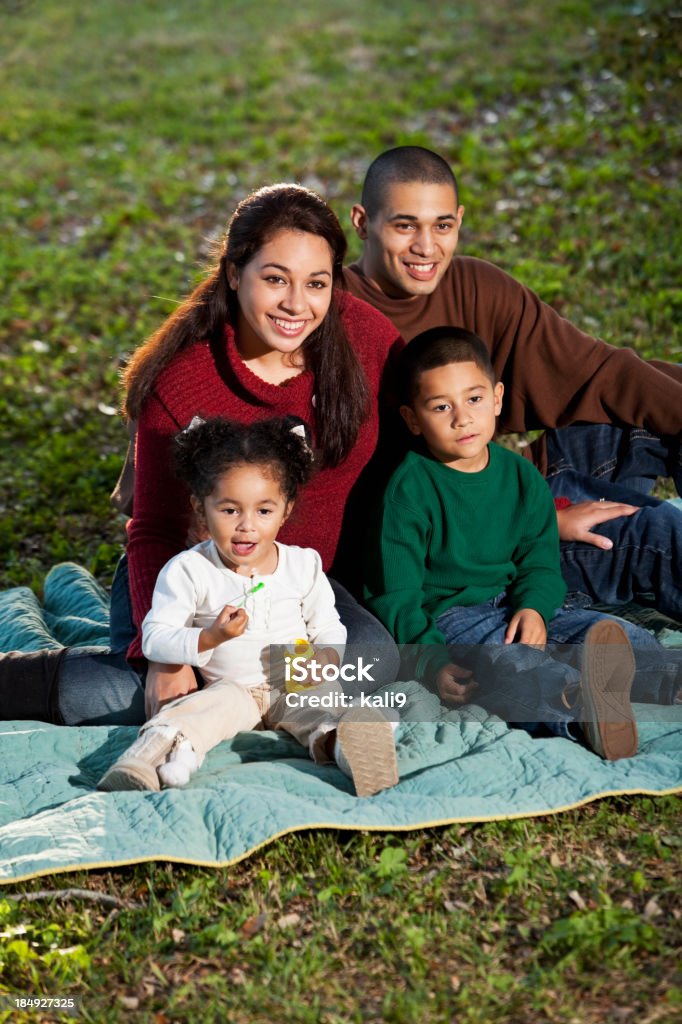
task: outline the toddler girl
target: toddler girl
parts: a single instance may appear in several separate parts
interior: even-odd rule
[[[186,784],[210,748],[241,731],[263,727],[284,729],[305,746],[318,764],[333,760],[353,780],[358,796],[368,796],[398,782],[393,725],[377,711],[352,709],[336,678],[289,696],[283,688],[284,657],[270,658],[270,644],[290,649],[304,637],[310,644],[319,675],[329,665],[339,665],[346,637],[319,554],[313,549],[277,543],[276,534],[291,512],[299,487],[308,481],[314,465],[303,422],[291,417],[244,424],[216,418],[204,422],[197,417],[175,440],[176,473],[191,491],[191,504],[200,526],[211,538],[172,558],[158,576],[151,609],[143,622],[143,650],[147,660],[197,666],[205,686],[171,702],[143,726],[137,739],[97,784],[101,790],[157,789]],[[310,694],[331,699],[307,701]]]

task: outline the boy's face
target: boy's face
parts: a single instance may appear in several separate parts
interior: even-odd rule
[[[499,382],[493,386],[486,373],[473,362],[448,363],[423,372],[418,379],[419,390],[411,406],[401,406],[401,414],[413,434],[422,436],[431,454],[449,467],[464,472],[477,472],[485,468],[488,462],[487,445],[494,435],[496,418],[501,411],[503,387]]]
[[[358,204],[353,207],[351,217],[355,229],[364,243],[360,264],[365,275],[387,296],[395,298],[408,298],[431,294],[447,271],[457,246],[464,208],[458,205],[455,190],[451,185],[412,182],[392,184],[386,191],[381,210],[370,220],[363,206]]]

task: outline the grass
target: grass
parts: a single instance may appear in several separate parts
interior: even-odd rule
[[[679,982],[679,842],[674,826],[677,801],[642,799],[630,801],[615,799],[553,817],[387,835],[318,833],[289,836],[230,870],[152,864],[114,872],[68,875],[68,884],[115,896],[121,904],[113,909],[80,899],[42,904],[0,900],[0,920],[6,932],[22,924],[34,954],[3,952],[5,980],[14,991],[80,994],[85,1020],[119,1020],[128,1006],[140,1020],[232,1019],[239,1024],[285,1020],[331,1024],[390,1021],[526,1022],[673,1021],[682,1004]],[[69,950],[55,969],[53,943]],[[44,881],[17,886],[29,892],[44,887]]]
[[[39,591],[46,568],[63,559],[79,560],[107,583],[123,543],[123,521],[107,504],[124,451],[124,431],[116,413],[118,373],[127,356],[198,279],[208,240],[220,233],[238,198],[266,181],[298,179],[326,193],[345,225],[367,162],[383,148],[404,142],[425,143],[450,158],[459,175],[466,216],[460,251],[492,260],[519,277],[586,330],[651,357],[681,360],[679,57],[682,19],[667,0],[590,3],[580,0],[413,5],[405,0],[282,4],[186,0],[83,4],[71,0],[11,0],[3,6],[0,58],[1,277],[0,340],[0,415],[7,441],[0,452],[0,585],[28,584]],[[115,908],[77,897],[67,902],[0,901],[0,990],[82,996],[85,1019],[232,1020],[525,1022],[674,1021],[681,1014],[678,804],[674,799],[611,800],[557,817],[393,835],[304,834],[288,837],[227,871],[157,864],[64,878],[55,883],[120,897]],[[47,887],[38,879],[16,887],[27,894]]]

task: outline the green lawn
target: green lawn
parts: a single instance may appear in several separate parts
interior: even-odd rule
[[[113,0],[7,0],[0,12],[0,209],[1,213],[0,416],[7,440],[0,451],[0,585],[29,584],[39,590],[46,569],[59,560],[77,559],[107,583],[122,546],[123,522],[107,504],[125,449],[116,382],[125,358],[198,278],[210,239],[221,232],[239,197],[268,181],[296,179],[325,192],[345,225],[368,161],[386,146],[413,141],[440,150],[458,171],[466,214],[460,250],[498,262],[587,330],[649,356],[681,360],[679,253],[682,249],[680,78],[682,19],[670,0],[431,3],[379,0],[249,4],[244,0],[151,0],[137,4]],[[682,1014],[679,968],[680,875],[679,802],[672,799],[614,800],[552,818],[393,835],[300,835],[282,840],[227,872],[153,865],[37,881],[16,887],[24,893],[70,885],[120,897],[119,906],[74,897],[68,902],[0,901],[0,990],[81,996],[86,1019],[342,1022],[672,1022]]]

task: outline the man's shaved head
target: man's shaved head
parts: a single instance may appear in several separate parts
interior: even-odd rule
[[[391,186],[397,183],[404,184],[418,182],[428,184],[450,185],[458,197],[457,180],[447,162],[437,154],[421,146],[401,146],[386,151],[378,156],[369,167],[364,181],[361,201],[367,215],[371,219],[381,211],[384,197]]]

